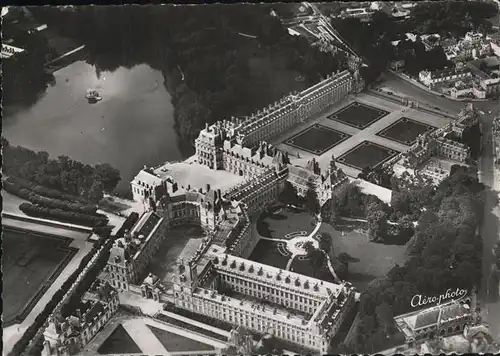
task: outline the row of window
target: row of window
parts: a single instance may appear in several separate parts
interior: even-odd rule
[[[289,293],[285,291],[272,287],[262,285],[257,283],[244,280],[223,274],[221,274],[222,278],[227,284],[231,285],[236,288],[241,288],[247,291],[247,287],[252,292],[261,294],[259,292],[268,293],[271,295],[275,295],[284,299],[298,302],[304,304],[308,304],[316,308],[319,304],[319,302],[293,293]]]
[[[311,346],[315,346],[315,337],[308,332],[296,329],[294,325],[285,324],[285,323],[267,318],[264,319],[260,314],[249,314],[248,311],[242,312],[229,310],[227,315],[226,312],[227,311],[224,307],[222,314],[219,310],[219,308],[216,304],[209,303],[209,304],[199,308],[196,304],[193,304],[193,310],[215,318],[224,320],[234,324],[243,326],[262,332],[267,332],[269,328],[274,328],[276,331],[277,337],[290,340],[303,345]],[[189,308],[189,305],[183,302],[182,303],[183,308]]]

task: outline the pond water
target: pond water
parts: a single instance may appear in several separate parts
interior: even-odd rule
[[[54,73],[56,83],[48,89],[35,104],[29,107],[4,107],[3,134],[13,145],[20,145],[35,150],[45,150],[53,157],[64,155],[87,164],[108,163],[120,170],[122,178],[118,188],[124,188],[133,177],[144,165],[154,165],[169,161],[174,161],[183,159],[178,146],[178,141],[174,126],[173,109],[170,96],[165,87],[162,73],[145,65],[139,65],[129,69],[122,67],[113,72],[102,72],[98,75],[95,68],[83,61],[78,61]],[[96,89],[103,100],[95,104],[89,104],[85,97],[87,89]]]

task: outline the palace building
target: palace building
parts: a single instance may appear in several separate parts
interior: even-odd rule
[[[407,150],[384,164],[385,167],[394,164],[394,170],[403,172],[409,170],[414,171],[420,168],[433,157],[446,159],[463,163],[467,162],[470,158],[470,149],[464,144],[460,142],[462,138],[464,131],[479,122],[479,115],[470,102],[458,115],[456,120],[445,126],[431,133],[424,133],[417,138],[416,143]],[[426,175],[426,169],[420,171],[420,174]]]
[[[83,350],[85,346],[102,328],[115,313],[118,309],[119,301],[117,291],[105,282],[97,280],[85,294],[82,298],[82,308],[75,311],[74,315],[64,318],[60,315],[56,317],[51,317],[43,334],[44,338],[44,347],[42,351],[42,356],[63,356],[75,354]]]
[[[330,342],[355,302],[355,291],[349,283],[334,284],[247,260],[259,240],[258,234],[253,232],[250,217],[264,209],[276,200],[287,182],[296,188],[298,194],[304,196],[311,185],[315,188],[321,205],[331,198],[333,191],[349,181],[341,169],[337,168],[333,156],[329,169],[322,173],[314,158],[304,167],[291,165],[288,155],[266,142],[285,130],[295,126],[343,98],[350,93],[360,91],[364,85],[356,68],[354,74],[344,71],[331,76],[300,93],[294,93],[247,118],[234,118],[220,121],[203,129],[195,141],[196,163],[214,170],[222,170],[244,177],[245,181],[223,192],[219,189],[213,189],[207,184],[205,190],[179,186],[165,167],[152,169],[145,167],[131,182],[134,200],[142,203],[147,210],[132,229],[114,243],[107,266],[100,277],[115,287],[138,293],[144,298],[165,301],[164,288],[154,275],[144,275],[145,268],[164,240],[168,238],[168,230],[178,225],[193,224],[201,226],[207,235],[186,262],[180,261],[173,281],[174,301],[177,306],[259,332],[272,331],[273,336],[315,351],[326,352]]]
[[[251,261],[226,253],[225,249],[218,246],[211,246],[199,260],[186,263],[180,261],[174,283],[174,298],[176,306],[261,333],[271,333],[276,337],[304,347],[326,353],[331,338],[335,335],[347,314],[355,302],[355,291],[348,283],[334,284]]]

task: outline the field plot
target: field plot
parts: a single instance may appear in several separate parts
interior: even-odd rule
[[[436,127],[422,123],[412,119],[405,117],[403,117],[400,119],[381,131],[377,133],[377,137],[378,136],[398,142],[406,145],[410,145],[414,144],[418,136],[426,132],[430,132],[435,131]]]
[[[3,319],[5,327],[12,323],[21,322],[26,317],[37,302],[58,276],[78,250],[69,246],[73,239],[64,237],[40,233],[18,228],[4,226],[2,235],[3,249],[2,263],[3,273]]]
[[[363,129],[369,126],[380,119],[389,114],[389,112],[384,110],[380,109],[364,104],[358,102],[354,102],[349,105],[334,113],[328,116],[328,119],[340,122],[358,129]]]
[[[377,144],[368,141],[364,141],[339,157],[338,156],[337,161],[353,168],[361,170],[366,167],[374,168],[382,164],[397,155],[399,152]]]
[[[328,127],[317,124],[315,124],[298,133],[285,141],[286,144],[316,155],[321,155],[350,137],[350,135],[341,132]]]

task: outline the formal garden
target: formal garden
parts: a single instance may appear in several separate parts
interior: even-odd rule
[[[102,355],[113,354],[137,354],[142,353],[142,351],[133,339],[120,323],[111,334],[98,349],[97,352]]]
[[[375,143],[367,141],[364,141],[337,158],[337,161],[341,163],[356,169],[363,170],[365,167],[374,168],[382,164],[400,153],[399,152]]]
[[[257,230],[260,236],[273,239],[289,239],[294,237],[299,234],[305,235],[309,235],[313,230],[316,225],[310,213],[305,209],[280,204],[273,207],[262,213],[257,220]]]
[[[350,126],[354,127],[358,129],[363,129],[369,126],[380,119],[389,114],[387,111],[364,104],[358,102],[354,102],[349,105],[330,115],[327,117],[331,120],[337,121]]]
[[[340,143],[346,140],[351,136],[347,134],[325,126],[317,124],[314,124],[286,140],[285,143],[291,146],[316,155],[321,155]]]
[[[406,117],[403,117],[398,120],[389,126],[377,133],[377,137],[378,136],[392,140],[410,146],[415,143],[418,136],[425,133],[430,133],[434,131],[436,127],[426,124],[417,121]]]
[[[70,247],[71,239],[59,236],[54,236],[26,230],[8,227],[4,227],[2,234],[3,251],[2,262],[4,290],[3,294],[4,302],[3,317],[4,327],[12,323],[21,322],[29,313],[71,259],[76,254],[77,249]]]

